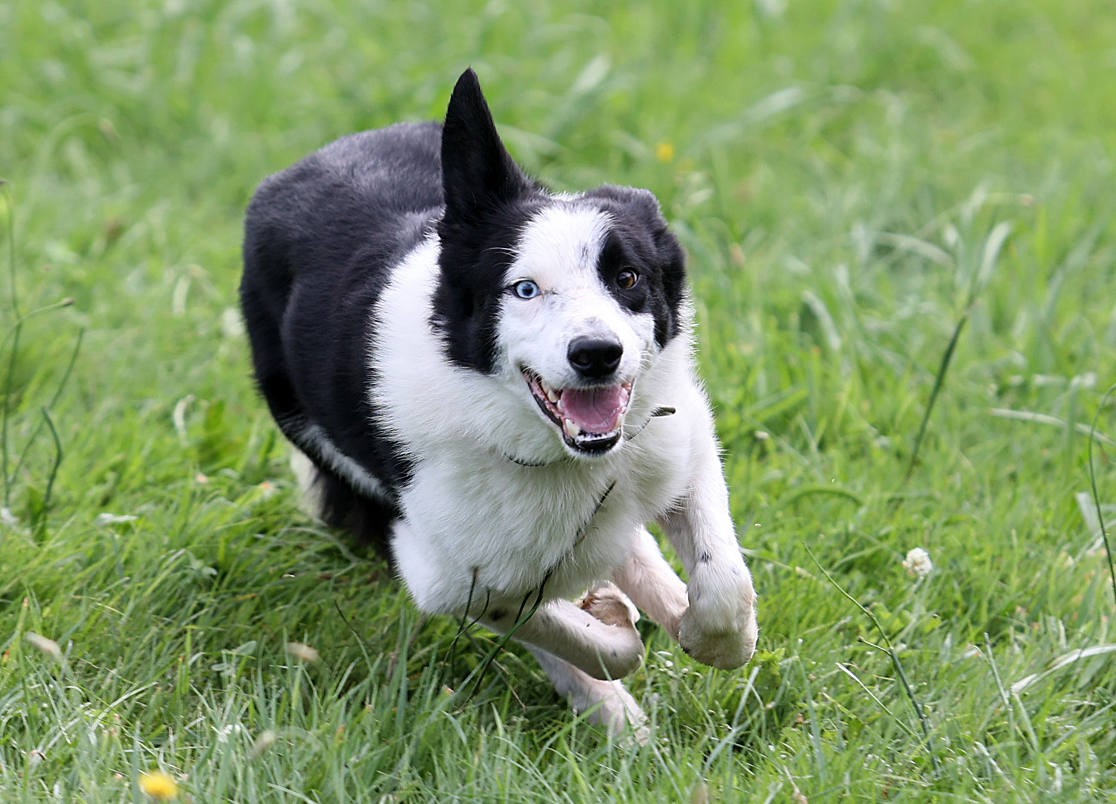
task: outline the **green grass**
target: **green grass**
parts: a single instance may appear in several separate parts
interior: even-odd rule
[[[0,274],[0,307],[6,518],[0,529],[0,801],[141,799],[139,773],[163,768],[194,801],[483,801],[1100,800],[1116,796],[1116,657],[1103,653],[1056,665],[1070,651],[1116,643],[1110,575],[1089,498],[1088,423],[1116,437],[1116,409],[1100,397],[1116,377],[1116,103],[1116,18],[1104,0],[910,3],[858,0],[602,4],[330,2],[13,2],[0,5]],[[574,718],[521,649],[504,651],[473,696],[452,696],[496,640],[480,632],[451,652],[455,623],[421,618],[382,564],[299,513],[283,445],[250,383],[246,342],[234,325],[242,212],[258,180],[336,136],[394,121],[440,117],[455,77],[468,64],[478,69],[510,149],[523,164],[561,189],[613,181],[657,191],[688,250],[699,311],[702,368],[716,407],[736,520],[761,594],[759,655],[736,673],[698,667],[651,626],[646,664],[629,682],[655,723],[652,744],[636,749]],[[1101,509],[1111,520],[1116,496],[1110,441],[1093,447]],[[911,547],[928,549],[935,571],[915,581],[901,565]],[[313,645],[321,659],[307,664],[283,650],[289,640]],[[946,372],[942,356],[964,321]]]

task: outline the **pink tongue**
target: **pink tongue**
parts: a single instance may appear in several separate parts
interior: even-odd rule
[[[626,391],[621,385],[607,387],[583,389],[568,388],[562,393],[561,406],[562,413],[576,424],[584,431],[597,434],[608,434],[617,428],[626,400]]]

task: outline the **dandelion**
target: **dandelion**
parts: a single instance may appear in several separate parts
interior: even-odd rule
[[[910,576],[920,578],[926,577],[933,569],[933,565],[928,552],[920,547],[910,549],[902,565],[907,571]]]
[[[139,785],[143,792],[157,800],[172,800],[178,796],[178,786],[173,777],[162,771],[143,772],[139,778]]]
[[[661,142],[656,147],[655,151],[656,157],[660,162],[669,163],[674,160],[676,153],[675,148],[671,143],[665,142]]]

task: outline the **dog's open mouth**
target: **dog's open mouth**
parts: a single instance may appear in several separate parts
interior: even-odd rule
[[[524,368],[522,372],[537,404],[547,417],[558,426],[567,445],[576,451],[588,454],[600,454],[612,448],[620,440],[624,418],[630,403],[632,387],[630,383],[582,388],[574,387],[557,389],[550,386],[534,372]]]

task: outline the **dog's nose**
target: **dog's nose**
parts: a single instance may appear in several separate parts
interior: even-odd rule
[[[601,379],[611,374],[618,368],[623,352],[623,347],[618,341],[596,337],[580,337],[570,342],[567,354],[569,363],[581,376],[590,379]]]

